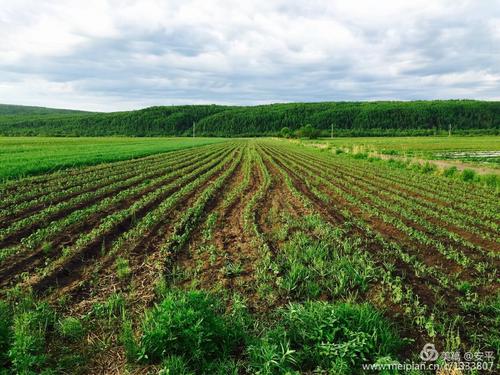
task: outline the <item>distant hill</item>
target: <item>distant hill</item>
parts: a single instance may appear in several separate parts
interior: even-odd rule
[[[33,106],[13,105],[9,104],[0,104],[0,116],[17,115],[24,115],[28,116],[33,115],[43,115],[66,114],[73,114],[80,113],[78,114],[88,113],[92,113],[90,112],[77,110],[61,109],[50,108]]]
[[[193,123],[196,123],[196,134],[200,136],[254,136],[277,135],[284,126],[294,130],[308,123],[321,130],[323,136],[329,135],[332,128],[335,136],[417,135],[445,134],[451,124],[453,134],[500,134],[500,102],[475,101],[471,100],[447,100],[445,101],[423,101],[401,102],[394,101],[374,102],[335,102],[275,104],[255,106],[229,106],[207,105],[165,106],[152,107],[133,111],[106,113],[97,113],[34,107],[0,105],[0,135],[91,136],[179,136],[192,134]]]

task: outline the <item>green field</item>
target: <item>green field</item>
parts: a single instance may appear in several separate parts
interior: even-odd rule
[[[52,139],[40,144],[40,139],[11,139],[11,151],[37,148],[41,159],[33,151],[27,159],[32,166],[44,162],[43,156],[59,150],[60,159],[72,162],[118,156],[128,153],[177,149],[141,158],[71,169],[0,183],[0,374],[264,374],[365,374],[363,367],[383,363],[420,364],[423,345],[433,344],[439,352],[494,353],[479,363],[498,374],[500,284],[498,275],[500,238],[499,191],[461,175],[452,178],[371,158],[307,147],[285,139],[238,139],[190,148],[185,148],[208,140],[170,139]],[[415,371],[411,375],[427,375],[431,372]],[[433,148],[422,143],[421,149]],[[457,375],[461,372],[440,372]]]
[[[212,138],[139,138],[113,137],[89,138],[25,137],[0,137],[0,181],[15,178],[48,172],[70,167],[82,166],[129,159],[186,148],[221,142],[224,139]]]
[[[500,136],[478,136],[426,137],[367,137],[325,138],[314,140],[303,140],[302,142],[306,144],[314,144],[323,143],[333,148],[337,148],[357,152],[374,152],[429,159],[441,159],[456,158],[460,160],[490,162],[498,163],[500,160],[498,154],[500,151]],[[495,156],[484,157],[484,152],[490,152],[497,155]]]
[[[437,152],[456,151],[462,150],[467,151],[481,151],[500,150],[500,136],[463,136],[441,137],[423,136],[421,137],[364,137],[324,138],[317,140],[308,140],[303,142],[308,143],[312,143],[323,142],[336,147],[341,147],[352,148],[356,146],[360,146],[364,147],[368,150],[380,151],[385,150],[394,150],[398,152],[412,154],[432,154]]]

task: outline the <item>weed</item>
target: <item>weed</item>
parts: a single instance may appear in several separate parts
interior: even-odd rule
[[[8,351],[11,344],[12,338],[12,312],[10,308],[6,302],[0,300],[0,368],[4,368],[7,367],[8,359]]]
[[[422,166],[421,167],[421,172],[426,174],[435,173],[437,170],[437,168],[435,164],[432,164],[428,162],[427,162]]]
[[[92,312],[96,317],[103,318],[111,319],[115,317],[120,317],[124,315],[125,311],[125,300],[122,295],[117,293],[113,293],[105,302],[101,303],[96,303],[93,307]]]
[[[444,169],[443,174],[446,177],[454,177],[458,174],[458,170],[457,167],[454,166]]]
[[[466,182],[473,182],[476,177],[476,173],[474,170],[468,169],[464,169],[461,174],[461,179]]]
[[[303,372],[323,370],[338,374],[340,369],[351,372],[363,363],[375,362],[379,358],[393,356],[403,343],[388,322],[374,308],[367,304],[360,305],[345,303],[330,304],[323,302],[308,302],[304,304],[292,304],[280,311],[280,320],[277,326],[265,333],[258,342],[250,346],[248,350],[252,369],[263,374],[278,374],[296,370]]]
[[[166,358],[162,363],[160,372],[158,373],[161,375],[190,375],[195,374],[191,371],[190,371],[185,359],[181,356],[175,355],[171,355]]]
[[[13,338],[11,347],[9,351],[9,356],[13,367],[17,373],[24,374],[34,374],[43,368],[47,360],[46,349],[46,334],[47,330],[54,322],[55,314],[46,304],[41,303],[33,305],[29,310],[21,311],[14,317],[13,326]]]
[[[65,338],[74,341],[81,339],[85,334],[85,330],[80,320],[74,317],[68,317],[59,321],[58,330],[61,335]]]
[[[205,292],[193,291],[172,291],[163,296],[163,301],[146,314],[142,326],[142,333],[137,343],[130,334],[130,328],[126,326],[128,347],[133,349],[128,351],[128,356],[133,360],[141,362],[158,363],[166,359],[166,355],[182,356],[190,365],[199,368],[214,360],[226,357],[236,349],[244,340],[243,327],[225,315],[220,301]]]
[[[117,275],[119,279],[124,279],[129,277],[131,273],[130,265],[129,264],[129,260],[122,257],[118,257],[115,262],[116,269]]]

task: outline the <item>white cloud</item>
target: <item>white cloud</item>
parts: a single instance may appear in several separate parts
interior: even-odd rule
[[[449,0],[380,1],[370,0],[331,1],[325,0],[298,1],[172,0],[152,0],[18,1],[0,0],[0,102],[108,110],[135,108],[147,105],[211,102],[242,104],[297,100],[304,101],[364,99],[415,99],[461,97],[496,99],[500,90],[500,42],[500,5],[497,1]]]

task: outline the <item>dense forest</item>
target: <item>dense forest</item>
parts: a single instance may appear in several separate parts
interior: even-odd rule
[[[0,116],[10,116],[8,115],[25,116],[55,115],[66,114],[77,114],[92,113],[78,110],[64,109],[58,109],[42,107],[30,106],[25,106],[5,104],[0,104]]]
[[[0,106],[0,135],[75,136],[174,136],[191,135],[195,124],[196,136],[252,136],[279,135],[282,128],[289,128],[292,132],[306,125],[310,125],[319,131],[321,135],[330,135],[332,128],[334,136],[421,135],[445,134],[450,126],[454,134],[500,134],[500,102],[494,102],[463,100],[441,101],[383,102],[336,102],[275,104],[255,106],[234,106],[198,105],[149,107],[145,109],[125,112],[97,113],[47,109],[32,107]]]

